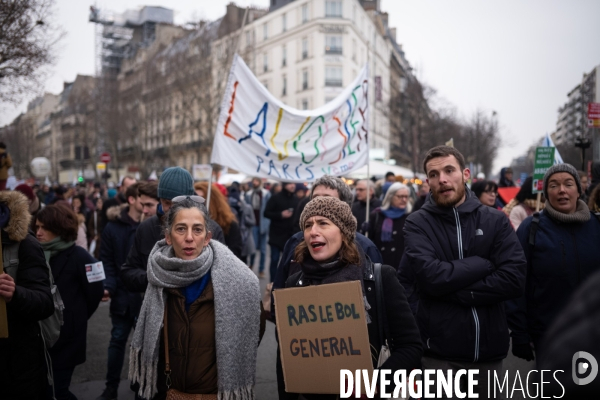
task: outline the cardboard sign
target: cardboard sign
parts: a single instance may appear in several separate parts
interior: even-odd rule
[[[89,283],[91,283],[104,280],[106,278],[102,262],[96,262],[98,263],[85,264],[85,268],[87,277]]]
[[[277,322],[277,327],[286,391],[292,393],[340,394],[340,369],[347,369],[353,371],[359,369],[373,370],[362,289],[359,280],[341,283],[277,290],[273,292]]]

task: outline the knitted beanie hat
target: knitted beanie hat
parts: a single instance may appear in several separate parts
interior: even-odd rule
[[[27,197],[29,201],[33,201],[36,197],[33,191],[29,185],[25,184],[19,184],[14,190],[22,193]]]
[[[193,186],[194,184],[192,176],[188,171],[180,167],[169,167],[160,176],[158,187],[158,197],[162,199],[171,200],[175,197],[183,195],[195,195]]]
[[[354,241],[357,226],[357,222],[351,211],[350,206],[346,203],[334,197],[326,196],[318,196],[307,203],[300,217],[300,230],[304,231],[305,224],[308,219],[315,216],[319,216],[327,218],[333,222],[340,230],[343,235]]]
[[[565,163],[561,163],[563,164],[558,164],[554,165],[547,170],[544,176],[544,184],[543,191],[547,200],[548,198],[548,193],[547,188],[549,179],[552,175],[557,173],[564,172],[568,173],[573,176],[576,183],[579,195],[583,193],[578,171],[572,165]]]

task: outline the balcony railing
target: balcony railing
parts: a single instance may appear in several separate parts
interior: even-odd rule
[[[325,50],[325,54],[332,55],[341,55],[343,52],[341,47],[326,47]]]
[[[340,79],[326,79],[325,82],[325,86],[330,87],[342,87],[342,80]]]

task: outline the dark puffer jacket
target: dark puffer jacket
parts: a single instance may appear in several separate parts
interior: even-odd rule
[[[132,293],[127,289],[119,276],[120,271],[133,244],[136,231],[140,223],[135,221],[128,215],[130,206],[114,206],[107,210],[107,214],[108,223],[103,230],[100,251],[100,259],[103,263],[106,276],[104,283],[104,289],[110,293],[111,300],[110,305],[110,310],[111,314],[123,316],[128,314],[131,316],[137,316],[141,307],[142,299],[139,293]]]
[[[278,247],[279,249],[283,249],[288,239],[295,233],[292,225],[294,220],[294,215],[288,218],[283,218],[281,214],[284,211],[288,209],[296,210],[299,200],[294,193],[290,193],[285,187],[280,192],[272,196],[267,202],[264,213],[264,217],[270,219],[269,238],[269,244]]]
[[[417,320],[426,355],[447,360],[464,361],[470,362],[499,360],[506,357],[509,345],[509,337],[503,301],[521,296],[524,292],[526,260],[516,235],[508,219],[501,211],[482,205],[470,190],[466,189],[466,201],[457,208],[445,208],[437,206],[430,195],[422,208],[408,217],[405,224],[405,252],[398,271],[400,280],[406,290]]]
[[[19,192],[1,191],[0,202],[8,206],[10,210],[9,224],[1,231],[2,248],[19,242],[18,256],[19,260],[15,291],[10,302],[6,304],[9,338],[0,339],[0,398],[12,399],[16,398],[35,399],[44,397],[47,384],[45,371],[44,350],[38,322],[52,315],[54,307],[50,289],[49,275],[43,252],[39,243],[28,231],[29,215],[27,198]]]
[[[366,214],[367,210],[366,205],[366,201],[360,201],[356,200],[352,205],[351,209],[353,214],[357,220],[357,227],[358,231],[364,234],[367,233],[362,229],[363,225],[366,220]],[[374,196],[370,199],[369,206],[370,212],[375,209],[381,206],[381,201]]]
[[[87,322],[96,310],[103,295],[103,281],[88,283],[85,265],[97,262],[86,250],[76,245],[73,245],[50,258],[50,264],[55,281],[65,306],[64,314],[64,323],[60,331],[60,337],[50,351],[52,359],[53,368],[58,369],[71,368],[86,362]]]
[[[558,314],[568,302],[575,290],[595,272],[600,270],[600,252],[598,248],[600,241],[600,221],[593,214],[586,223],[562,223],[553,219],[546,211],[540,212],[539,223],[535,238],[535,246],[530,246],[529,239],[532,223],[531,216],[524,220],[519,227],[517,234],[527,258],[527,278],[525,296],[508,301],[507,308],[509,317],[508,321],[514,343],[522,344],[539,341]]]
[[[155,215],[142,222],[139,226],[136,232],[133,245],[122,267],[119,275],[128,290],[141,293],[145,292],[148,283],[146,272],[149,255],[156,242],[164,238],[164,233],[162,227],[161,216]],[[226,245],[222,230],[216,222],[208,220],[209,229],[212,233],[212,240],[216,240]]]

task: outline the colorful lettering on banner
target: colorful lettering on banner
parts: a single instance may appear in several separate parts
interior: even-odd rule
[[[347,173],[364,165],[368,160],[368,125],[367,70],[365,66],[355,81],[336,98],[321,108],[310,111],[300,111],[287,106],[271,95],[254,76],[240,57],[236,55],[230,73],[216,132],[211,162],[230,167],[239,171],[262,177],[297,182],[311,181],[327,173]],[[234,139],[237,143],[229,142],[225,139]]]

